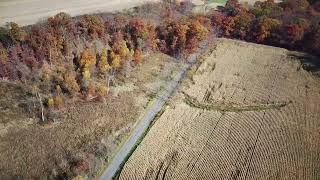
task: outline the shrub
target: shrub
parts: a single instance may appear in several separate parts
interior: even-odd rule
[[[78,93],[79,91],[80,93],[80,88],[76,80],[76,73],[73,71],[69,71],[71,72],[67,72],[64,76],[64,86],[68,92],[69,93],[72,95],[74,95]]]
[[[57,95],[53,97],[54,105],[55,108],[57,109],[61,109],[62,108],[64,104],[64,100],[63,99],[60,95]]]
[[[96,88],[96,92],[98,96],[99,100],[100,100],[104,101],[105,97],[107,97],[109,90],[109,88],[105,85],[101,83],[97,83]]]
[[[89,85],[87,89],[86,94],[87,98],[91,99],[92,98],[96,95],[96,87],[94,82],[92,80],[91,82],[90,80]]]

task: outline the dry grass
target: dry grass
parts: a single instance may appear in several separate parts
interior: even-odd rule
[[[143,58],[145,62],[132,70],[130,78],[117,77],[116,86],[111,88],[111,93],[105,103],[87,102],[81,102],[77,101],[68,105],[62,110],[61,116],[56,123],[43,125],[38,124],[36,119],[30,118],[25,112],[23,107],[18,104],[23,104],[24,94],[22,90],[13,84],[4,83],[0,83],[0,163],[0,179],[19,178],[25,179],[40,178],[57,178],[56,175],[67,176],[71,176],[79,174],[91,179],[101,172],[108,163],[109,160],[114,154],[135,124],[137,119],[142,115],[149,102],[155,98],[149,95],[160,93],[161,88],[167,81],[181,64],[167,56],[162,54],[152,54]]]
[[[300,61],[294,61],[287,50],[232,40],[220,39],[216,50],[196,70],[190,80],[185,81],[181,90],[183,93],[178,93],[170,106],[156,122],[140,145],[129,159],[121,173],[120,179],[259,179],[318,179],[320,164],[319,158],[320,140],[319,130],[320,126],[320,82],[319,78],[302,69]],[[184,102],[184,94],[192,99],[193,105]],[[246,109],[246,111],[234,111],[234,106],[241,110]],[[226,107],[233,107],[228,110],[220,111]]]

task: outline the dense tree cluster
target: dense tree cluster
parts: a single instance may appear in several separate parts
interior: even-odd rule
[[[189,15],[182,18],[174,18],[164,12],[164,22],[156,22],[137,16],[128,16],[121,14],[115,15],[110,18],[104,18],[99,15],[86,15],[74,18],[65,13],[61,13],[49,18],[46,22],[23,29],[14,23],[9,23],[7,28],[0,28],[0,77],[18,82],[30,89],[30,94],[41,101],[38,110],[44,120],[50,118],[52,112],[62,107],[68,99],[81,98],[89,100],[93,99],[104,100],[108,93],[110,82],[117,72],[122,73],[128,76],[129,68],[142,63],[142,54],[146,51],[161,51],[168,54],[178,56],[191,53],[198,43],[206,37],[210,28],[210,20],[204,16],[198,15]]]
[[[198,44],[201,41],[207,36],[211,26],[208,26],[210,20],[204,16],[200,15],[195,15],[197,16],[192,16],[184,17],[177,21],[165,21],[163,26],[159,26],[157,30],[160,42],[160,49],[164,52],[177,57],[183,54],[188,54],[192,52],[192,51]]]
[[[275,46],[284,47],[290,49],[301,50],[317,54],[320,53],[319,24],[320,20],[319,1],[308,0],[285,0],[280,3],[275,3],[274,0],[269,0],[262,2],[257,1],[252,8],[244,5],[239,4],[237,0],[229,0],[224,7],[214,11],[210,15],[212,24],[219,35],[224,37],[235,38],[252,42],[261,43]]]

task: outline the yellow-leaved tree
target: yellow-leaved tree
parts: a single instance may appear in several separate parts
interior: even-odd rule
[[[126,41],[122,40],[119,45],[119,53],[120,57],[124,60],[126,60],[126,59],[130,52],[127,46]]]
[[[109,72],[112,68],[110,64],[109,66],[108,57],[107,49],[105,48],[103,48],[100,57],[99,65],[98,63],[99,73],[105,78],[107,85],[108,89],[109,87],[109,86],[111,78],[109,75]]]
[[[108,57],[107,50],[108,49],[104,48],[101,53],[100,60],[98,65],[99,69],[99,72],[105,76],[106,74],[107,76],[107,74],[111,68],[111,67],[108,62]]]
[[[111,56],[112,64],[112,68],[116,69],[121,67],[121,63],[120,65],[121,60],[121,56],[117,54],[112,51],[111,52]]]
[[[114,43],[113,48],[114,52],[116,52],[120,57],[120,61],[123,68],[122,67],[123,72],[127,78],[129,76],[130,68],[131,70],[131,65],[130,63],[132,59],[132,57],[130,57],[130,51],[128,47],[127,46],[126,41],[123,40],[118,38],[116,42]]]
[[[80,63],[79,63],[80,65],[82,77],[82,89],[85,91],[82,93],[87,95],[87,98],[90,98],[94,96],[95,89],[95,85],[91,80],[91,75],[94,70],[96,64],[96,60],[95,56],[89,48],[85,48],[81,54]]]

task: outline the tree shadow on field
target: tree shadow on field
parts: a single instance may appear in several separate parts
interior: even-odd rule
[[[299,60],[301,64],[301,67],[305,70],[314,74],[318,76],[320,76],[320,57],[318,56],[313,55],[305,53],[297,52],[291,52],[287,55],[291,58],[295,60]]]

